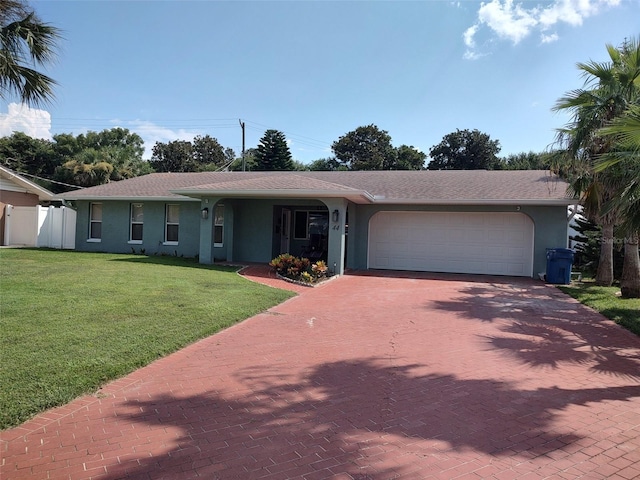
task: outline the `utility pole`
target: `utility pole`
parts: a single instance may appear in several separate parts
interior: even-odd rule
[[[242,131],[242,171],[244,172],[246,168],[245,161],[245,123],[240,120],[242,119],[239,119],[239,123],[241,127]]]

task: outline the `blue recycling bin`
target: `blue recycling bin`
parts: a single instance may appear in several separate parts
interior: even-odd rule
[[[571,271],[574,255],[573,250],[565,248],[546,249],[547,264],[546,271],[546,279],[547,283],[556,284],[570,284],[571,280]]]

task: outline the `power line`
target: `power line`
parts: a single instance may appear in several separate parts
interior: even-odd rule
[[[84,189],[85,187],[74,185],[69,184],[53,180],[27,173],[16,171],[19,175],[31,177],[37,179],[51,183],[57,184],[73,188],[80,189]]]
[[[187,118],[179,119],[175,118],[149,119],[115,119],[80,117],[53,117],[49,120],[34,119],[31,123],[32,126],[46,128],[59,132],[63,130],[95,130],[119,128],[125,128],[144,137],[153,134],[155,129],[180,130],[195,130],[194,135],[199,131],[210,132],[214,137],[216,131],[234,129],[238,128],[237,118]],[[289,131],[280,130],[292,141],[297,145],[320,150],[327,150],[331,147],[332,143]],[[268,129],[274,129],[273,127],[257,122],[249,120],[242,120],[243,127],[242,132],[244,136],[246,129],[262,133]],[[231,147],[238,151],[240,145],[236,144]],[[174,131],[177,136],[184,132]]]

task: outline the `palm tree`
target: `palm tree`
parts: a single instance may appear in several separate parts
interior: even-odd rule
[[[634,105],[629,108],[625,114],[611,122],[609,126],[601,130],[602,135],[614,137],[618,145],[616,151],[604,156],[596,167],[596,171],[606,171],[613,167],[618,169],[621,164],[625,166],[624,172],[626,177],[623,188],[619,196],[614,199],[612,208],[618,209],[623,217],[622,230],[625,235],[625,253],[621,283],[621,292],[623,297],[632,298],[640,298],[640,255],[639,251],[640,213],[640,105]]]
[[[623,116],[616,118],[606,127],[601,130],[602,135],[614,137],[619,146],[618,151],[613,154],[604,156],[596,167],[596,171],[603,171],[612,166],[622,163],[629,165],[627,185],[617,200],[617,207],[623,210],[624,214],[623,228],[627,231],[640,231],[640,105],[632,105]]]
[[[13,96],[17,96],[22,102],[33,106],[37,106],[49,102],[53,97],[53,88],[57,83],[46,75],[36,70],[45,66],[52,61],[55,55],[56,43],[60,38],[59,30],[52,26],[41,22],[33,11],[29,12],[26,3],[22,0],[0,0],[0,98],[7,100]]]
[[[570,92],[558,100],[554,107],[555,111],[570,111],[573,117],[566,128],[559,130],[558,142],[565,153],[566,162],[563,167],[575,192],[581,195],[587,214],[602,226],[603,233],[600,260],[595,282],[600,285],[611,285],[613,281],[613,264],[612,259],[614,239],[613,230],[615,225],[627,210],[616,201],[626,186],[627,175],[623,164],[599,170],[595,168],[598,160],[619,150],[615,137],[603,135],[601,129],[625,114],[628,109],[636,103],[640,94],[640,42],[632,40],[619,49],[607,44],[610,61],[603,63],[593,62],[577,64],[586,80],[584,87]],[[640,277],[640,268],[629,275]]]

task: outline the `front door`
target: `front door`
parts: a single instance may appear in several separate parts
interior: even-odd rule
[[[291,218],[291,210],[283,207],[281,215],[280,244],[280,253],[289,253],[290,247]]]

